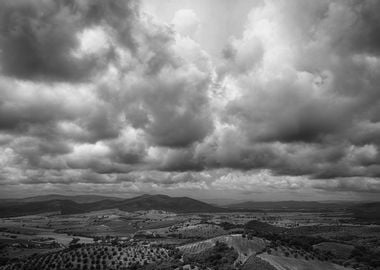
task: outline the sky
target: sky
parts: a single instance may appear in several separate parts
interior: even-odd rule
[[[378,0],[140,0],[65,0],[2,0],[0,4],[0,198],[23,197],[53,193],[68,194],[98,194],[129,197],[145,193],[158,193],[202,199],[269,200],[378,200],[380,191],[380,9]]]

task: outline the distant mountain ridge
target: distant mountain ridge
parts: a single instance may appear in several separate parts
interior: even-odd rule
[[[63,200],[57,199],[42,201],[41,200],[11,203],[8,202],[4,204],[0,205],[0,217],[6,217],[26,215],[46,213],[47,212],[61,212],[61,214],[69,214],[84,213],[92,211],[111,209],[118,209],[131,212],[141,210],[162,210],[172,212],[194,213],[199,212],[219,212],[226,211],[226,209],[218,207],[193,199],[186,197],[172,197],[165,195],[149,195],[145,194],[137,197],[121,200],[114,200],[113,198],[86,203],[80,203],[70,200]],[[44,197],[48,199],[49,197]]]
[[[226,208],[230,209],[261,210],[275,210],[279,211],[282,210],[286,211],[297,210],[329,210],[344,209],[350,207],[355,203],[349,202],[329,202],[307,201],[248,201],[239,203],[227,205]]]
[[[35,196],[23,198],[5,199],[0,199],[0,205],[5,204],[15,204],[31,202],[39,202],[55,200],[69,200],[78,203],[90,203],[99,201],[104,200],[113,200],[117,201],[124,200],[123,198],[107,196],[97,195],[77,195],[69,196],[71,195],[52,194],[49,194],[45,195]]]
[[[365,203],[355,202],[328,202],[306,201],[291,201],[267,202],[251,201],[233,204],[227,206],[221,207],[187,197],[172,197],[165,195],[151,195],[147,194],[127,199],[95,195],[89,195],[69,196],[54,194],[32,197],[21,199],[0,199],[0,217],[7,217],[29,215],[51,212],[59,212],[62,214],[73,214],[110,209],[117,209],[130,212],[142,210],[160,210],[179,213],[224,212],[262,212],[271,211],[275,212],[282,211],[308,211],[312,212],[341,210],[351,212],[353,217],[359,221],[369,222],[373,221],[379,223],[380,221],[380,202]]]
[[[72,196],[56,194],[51,194],[47,195],[37,196],[25,198],[22,200],[25,202],[35,202],[53,200],[69,200],[73,201],[77,203],[90,203],[99,201],[104,200],[113,200],[118,201],[123,200],[123,198],[107,196],[97,195],[78,195]]]

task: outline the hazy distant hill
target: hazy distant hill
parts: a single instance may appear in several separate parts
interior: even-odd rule
[[[133,198],[119,201],[111,199],[104,200],[88,203],[78,203],[71,200],[54,200],[44,201],[22,202],[11,204],[0,205],[0,217],[5,217],[25,215],[59,211],[63,214],[68,214],[83,213],[93,211],[116,208],[121,210],[128,211],[149,210],[153,209],[174,212],[183,212],[187,213],[192,212],[218,212],[226,210],[197,200],[186,197],[171,197],[164,195],[144,195]]]
[[[31,197],[16,199],[0,199],[0,205],[7,204],[7,205],[12,204],[28,203],[33,202],[40,202],[56,200],[69,200],[78,203],[91,203],[104,200],[108,200],[119,201],[123,200],[123,198],[114,197],[97,195],[77,195],[73,196],[54,194],[50,194],[46,195],[36,196]]]
[[[282,201],[274,202],[276,201],[268,202],[246,201],[248,202],[244,202],[235,204],[231,204],[225,207],[230,209],[234,209],[259,210],[294,211],[304,210],[311,211],[345,209],[352,205],[352,203],[346,202],[337,203],[327,202],[305,201]]]
[[[25,202],[37,202],[41,201],[58,200],[70,200],[77,203],[90,203],[105,200],[112,200],[119,201],[123,200],[122,198],[105,196],[97,195],[81,195],[71,196],[55,194],[51,194],[49,195],[37,196],[25,198],[22,200]]]
[[[5,217],[35,214],[50,212],[60,212],[64,214],[86,213],[86,212],[109,209],[118,209],[126,211],[151,210],[151,209],[185,213],[198,212],[218,212],[241,211],[325,211],[346,210],[352,212],[354,217],[363,221],[380,222],[380,203],[366,203],[362,204],[350,202],[319,202],[291,201],[269,202],[246,202],[228,205],[227,207],[220,207],[187,197],[172,197],[165,195],[144,195],[127,199],[94,195],[65,196],[51,194],[53,195],[40,196],[21,199],[14,199],[0,200],[0,217]]]
[[[18,202],[0,205],[0,217],[8,217],[29,215],[52,212],[56,212],[68,209],[77,209],[77,203],[69,200],[50,200],[52,201],[34,202]]]

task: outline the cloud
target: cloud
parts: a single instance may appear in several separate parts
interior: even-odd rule
[[[353,178],[341,179],[337,179],[325,181],[318,181],[312,185],[317,189],[336,192],[337,191],[344,192],[348,192],[371,193],[380,193],[380,182],[378,179],[368,178],[359,178],[351,177]]]
[[[202,158],[207,161],[209,166],[224,166],[247,169],[256,168],[267,168],[280,175],[302,175],[313,178],[321,177],[326,178],[358,176],[367,176],[376,177],[377,150],[378,146],[374,134],[377,120],[368,123],[368,115],[376,117],[378,104],[375,91],[379,75],[373,67],[379,64],[376,52],[353,44],[360,43],[358,36],[362,34],[363,24],[369,29],[376,29],[375,22],[364,17],[364,10],[373,5],[376,11],[376,3],[369,1],[362,5],[355,2],[323,1],[316,3],[297,1],[289,3],[278,1],[266,1],[263,5],[252,10],[242,38],[232,38],[224,52],[224,61],[219,70],[220,91],[214,102],[221,96],[227,101],[214,104],[220,108],[219,120],[223,126],[199,148]],[[372,151],[371,158],[350,158],[352,148],[358,150],[363,143]],[[376,44],[368,30],[364,32],[368,34],[366,39]],[[372,125],[372,131],[365,129],[363,125]]]
[[[5,74],[21,78],[32,79],[38,78],[41,79],[50,78],[48,79],[62,80],[69,79],[74,80],[82,77],[92,72],[93,68],[97,64],[94,58],[85,57],[81,59],[77,59],[71,55],[71,51],[77,47],[78,40],[76,34],[82,25],[81,17],[76,14],[73,6],[59,4],[54,2],[38,1],[31,2],[27,1],[3,1],[1,4],[1,11],[0,15],[1,27],[0,31],[1,35],[0,43],[2,68]]]
[[[138,1],[29,1],[15,1],[1,1],[0,6],[0,180],[4,187],[20,185],[48,186],[75,185],[83,189],[91,185],[106,184],[113,192],[119,188],[133,192],[147,192],[155,190],[203,190],[210,193],[231,189],[237,194],[257,192],[284,192],[288,194],[322,192],[359,193],[378,192],[380,131],[379,91],[380,73],[378,1],[361,1],[322,0],[317,2],[298,0],[286,1],[268,0],[252,5],[243,32],[225,39],[210,36],[214,43],[224,44],[224,51],[210,55],[201,36],[203,12],[199,17],[191,7],[178,9],[165,24],[142,11]]]
[[[210,116],[208,95],[212,76],[212,71],[207,57],[193,41],[179,37],[169,36],[169,32],[160,32],[166,38],[162,44],[149,43],[147,50],[153,55],[143,55],[148,63],[147,70],[135,70],[125,76],[123,82],[127,90],[123,97],[125,101],[124,110],[126,119],[134,128],[144,130],[149,140],[156,145],[171,147],[186,147],[197,141],[201,141],[212,129],[213,125]],[[154,45],[158,47],[149,48]]]
[[[190,9],[183,9],[179,10],[175,13],[172,22],[173,26],[174,24],[174,29],[180,34],[184,36],[194,37],[199,34],[200,29],[201,25],[200,20],[194,11]]]

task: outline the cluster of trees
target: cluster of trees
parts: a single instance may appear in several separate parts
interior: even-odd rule
[[[217,225],[213,224],[199,224],[191,226],[190,226],[178,229],[178,238],[190,238],[205,239],[214,237],[225,234],[226,232],[224,229]]]
[[[227,222],[223,222],[219,224],[217,224],[225,230],[228,231],[228,230],[237,229],[243,229],[244,226],[241,224],[235,224]]]
[[[126,269],[131,270],[171,270],[182,267],[184,263],[181,261],[182,255],[177,248],[173,248],[175,247],[168,245],[164,245],[168,247],[168,252],[169,256],[168,260],[164,260],[153,262],[155,263],[146,264],[140,265],[142,264],[133,264]]]
[[[0,269],[14,270],[23,269],[38,269],[40,270],[47,269],[51,270],[56,269],[80,269],[84,270],[111,269],[118,269],[134,267],[137,265],[147,265],[154,262],[159,262],[169,260],[171,251],[162,248],[137,245],[127,247],[99,245],[82,245],[76,249],[72,247],[58,252],[31,257],[27,261],[8,264],[1,268]]]
[[[378,249],[371,249],[367,247],[363,246],[355,246],[354,250],[353,250],[351,255],[351,259],[353,259],[358,263],[353,263],[354,267],[360,264],[364,264],[374,268],[379,269],[380,267],[380,250]]]
[[[278,234],[287,231],[287,229],[285,228],[274,226],[270,224],[256,220],[251,220],[244,225],[244,229],[249,232],[256,232],[257,234],[261,234],[261,233],[265,234],[270,233],[274,233]]]

